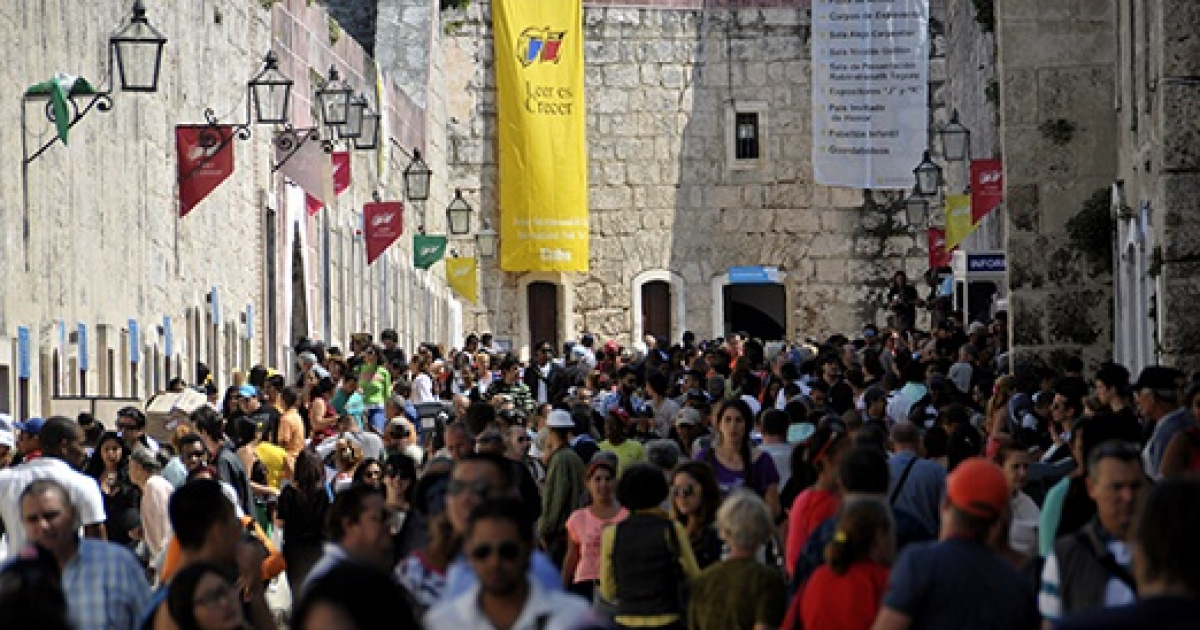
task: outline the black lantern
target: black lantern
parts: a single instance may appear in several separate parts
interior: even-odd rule
[[[467,235],[470,231],[470,216],[473,211],[471,207],[462,196],[460,189],[456,189],[454,198],[448,206],[446,210],[448,230],[451,235]]]
[[[477,246],[477,252],[481,258],[493,258],[496,254],[498,236],[487,220],[483,220],[481,228],[476,236]]]
[[[326,126],[341,126],[347,122],[347,115],[351,102],[352,90],[348,84],[341,80],[335,67],[330,67],[329,77],[325,84],[318,90],[316,96],[321,109],[323,121]]]
[[[346,113],[346,122],[338,127],[338,134],[341,138],[350,139],[355,139],[361,136],[364,117],[366,115],[368,107],[366,97],[360,94],[352,99]]]
[[[927,220],[929,207],[929,198],[920,194],[915,185],[912,194],[904,201],[907,221],[909,225],[918,229],[924,226]]]
[[[116,68],[121,90],[132,92],[156,92],[158,83],[163,51],[167,39],[147,21],[145,8],[142,0],[136,0],[132,8],[132,16],[129,23],[110,37],[110,48],[113,64]]]
[[[419,150],[414,149],[412,162],[406,168],[404,173],[406,196],[410,201],[423,201],[429,198],[429,185],[432,173],[427,164],[423,161]]]
[[[260,124],[287,124],[290,105],[290,93],[294,82],[280,72],[278,60],[273,51],[269,51],[264,60],[264,68],[248,84],[251,102],[254,110],[254,120]]]
[[[929,151],[924,151],[922,162],[914,169],[916,180],[915,190],[920,194],[924,196],[932,196],[936,194],[940,186],[942,169],[932,161]]]
[[[942,156],[949,161],[962,161],[970,158],[970,131],[960,123],[958,111],[954,110],[948,123],[941,128],[938,132],[942,145]]]
[[[381,115],[368,110],[363,113],[361,128],[361,132],[358,136],[354,138],[354,148],[361,150],[373,150],[378,148],[379,140]]]

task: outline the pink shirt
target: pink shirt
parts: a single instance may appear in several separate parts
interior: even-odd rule
[[[588,507],[575,510],[565,523],[570,539],[580,547],[580,558],[575,571],[574,582],[582,582],[600,579],[602,535],[605,527],[623,521],[628,515],[628,511],[622,507],[615,516],[609,519],[601,519],[593,515]]]

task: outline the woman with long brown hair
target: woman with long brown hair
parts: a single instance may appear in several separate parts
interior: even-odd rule
[[[333,497],[332,489],[324,482],[324,469],[319,457],[308,447],[299,453],[296,459],[292,483],[284,487],[279,498],[275,525],[283,530],[283,553],[287,567],[287,578],[291,591],[298,594],[312,567],[322,554],[323,544],[326,538],[325,519]]]
[[[698,566],[703,569],[720,560],[724,545],[715,526],[716,514],[722,502],[721,490],[710,466],[699,461],[687,461],[679,464],[671,474],[670,483],[670,516],[684,526],[695,555]]]

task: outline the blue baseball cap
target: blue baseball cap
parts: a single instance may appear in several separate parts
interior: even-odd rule
[[[27,433],[33,435],[39,435],[45,424],[45,419],[38,417],[34,417],[26,421],[15,423],[16,428],[23,433]]]
[[[257,396],[257,388],[251,385],[242,385],[237,388],[236,393],[239,396],[248,398]]]

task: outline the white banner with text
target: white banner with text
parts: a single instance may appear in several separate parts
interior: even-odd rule
[[[861,189],[910,189],[914,183],[912,169],[919,163],[928,142],[929,0],[812,0],[812,101],[814,179],[818,184]]]

